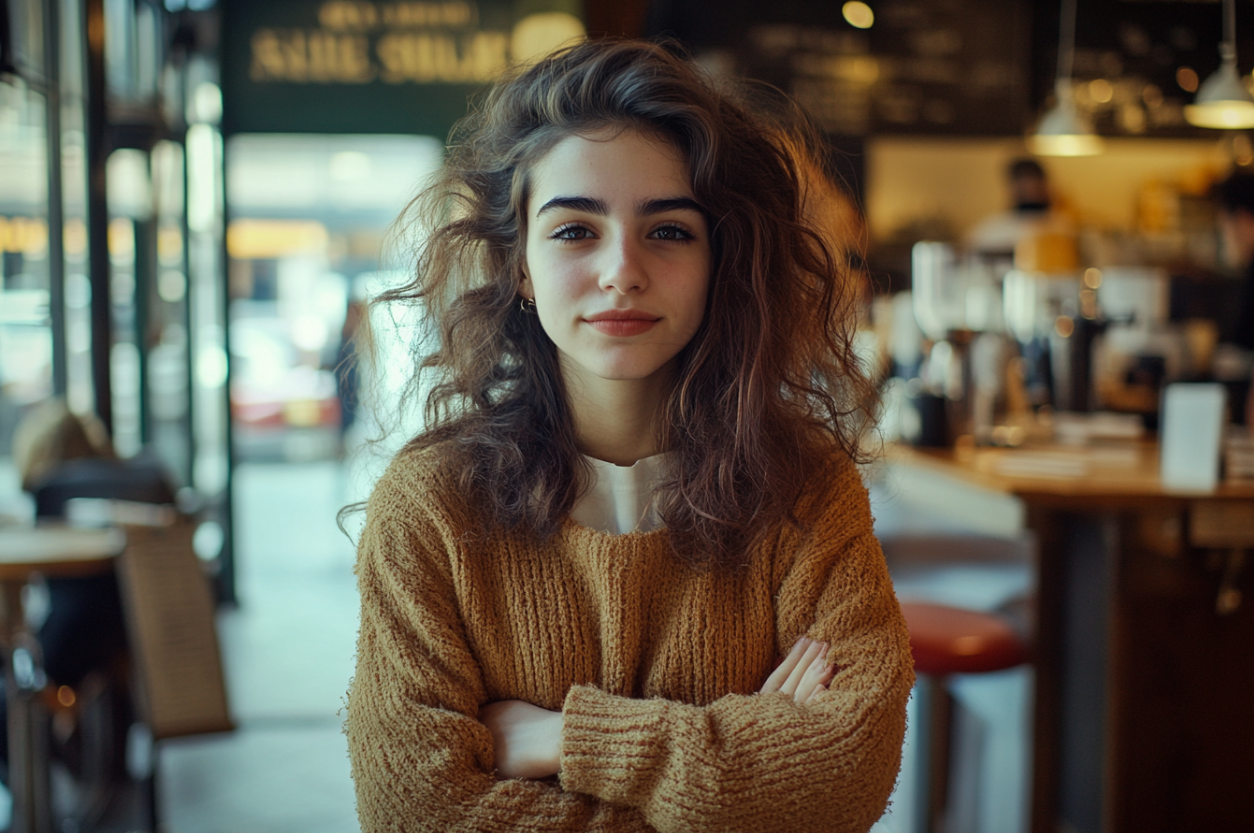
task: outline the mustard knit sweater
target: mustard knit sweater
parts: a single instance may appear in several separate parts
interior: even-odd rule
[[[907,634],[875,537],[866,493],[855,467],[844,459],[796,507],[806,529],[785,526],[737,572],[698,571],[681,564],[669,551],[666,529],[620,535],[597,532],[569,521],[547,545],[505,534],[472,543],[475,517],[429,452],[405,452],[394,461],[370,497],[357,568],[362,607],[356,674],[351,684],[346,727],[362,832],[403,831],[866,831],[883,812],[898,771],[908,695],[913,681]],[[482,703],[517,698],[564,714],[559,778],[495,780],[493,738],[475,716]],[[804,707],[785,694],[755,694],[776,662],[803,633],[831,643],[829,657],[839,668],[829,690]]]

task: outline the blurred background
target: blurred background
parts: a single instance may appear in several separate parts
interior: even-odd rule
[[[758,79],[790,92],[810,114],[828,142],[828,168],[847,202],[837,230],[863,294],[859,348],[886,395],[882,436],[900,445],[1011,449],[1077,432],[1153,439],[1164,389],[1178,380],[1222,385],[1232,421],[1242,423],[1251,356],[1233,340],[1244,276],[1210,189],[1253,164],[1254,3],[988,0],[717,0],[5,0],[0,3],[0,524],[30,525],[36,512],[14,456],[16,428],[50,398],[100,422],[120,458],[157,461],[196,523],[195,552],[214,593],[234,732],[162,741],[155,763],[160,829],[176,833],[235,830],[356,831],[340,708],[353,664],[356,619],[352,537],[336,528],[336,511],[364,497],[401,435],[373,446],[407,370],[403,339],[420,322],[386,319],[378,369],[343,373],[349,343],[371,296],[404,279],[405,260],[387,245],[394,220],[441,161],[449,131],[473,97],[509,62],[529,60],[574,37],[671,35],[713,74]],[[1034,593],[1029,521],[1018,497],[947,492],[948,503],[914,497],[939,491],[926,475],[900,469],[869,474],[881,535],[971,535],[1009,540],[1012,564],[946,574],[918,592],[986,610]],[[949,831],[1046,829],[1031,818],[1033,671],[1023,666],[955,684],[985,752],[953,782]],[[898,796],[880,831],[923,830],[927,785],[910,743]],[[1115,829],[1100,797],[1065,810],[1066,830]],[[120,802],[91,825],[94,830],[156,829],[130,803]],[[1233,68],[1237,92],[1206,99],[1209,80]],[[1246,447],[1231,441],[1227,475],[1249,477]],[[379,384],[361,397],[361,374],[379,373]]]

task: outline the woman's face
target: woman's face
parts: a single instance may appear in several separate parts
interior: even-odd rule
[[[526,225],[525,274],[519,293],[534,300],[542,327],[557,346],[563,374],[612,380],[639,380],[670,371],[678,353],[691,341],[703,318],[711,265],[709,234],[705,217],[694,199],[685,160],[670,144],[631,129],[565,138],[532,168]]]

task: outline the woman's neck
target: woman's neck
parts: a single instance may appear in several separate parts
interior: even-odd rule
[[[645,379],[633,380],[608,380],[564,367],[563,373],[572,411],[577,441],[581,451],[591,457],[622,466],[629,466],[644,458],[659,452],[657,433],[657,419],[673,376],[668,372],[658,372]]]

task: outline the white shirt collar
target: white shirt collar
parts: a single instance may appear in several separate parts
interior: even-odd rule
[[[648,532],[661,526],[654,499],[655,488],[661,477],[665,454],[658,454],[638,460],[633,466],[620,466],[584,455],[584,459],[590,466],[593,478],[592,486],[579,500],[571,511],[571,518],[580,525],[611,534],[621,534],[635,531]]]

